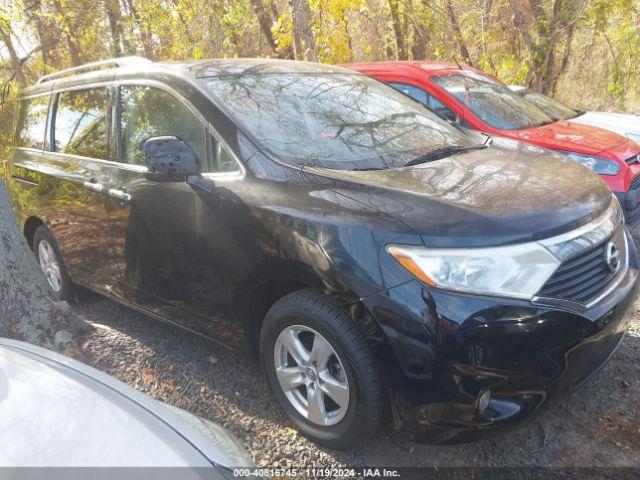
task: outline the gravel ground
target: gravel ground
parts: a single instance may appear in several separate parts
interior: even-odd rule
[[[260,467],[414,466],[464,466],[474,468],[503,466],[532,467],[593,467],[640,466],[640,312],[636,306],[636,317],[624,342],[607,366],[595,377],[562,402],[531,423],[493,438],[476,443],[456,446],[433,446],[412,443],[401,433],[386,430],[365,446],[344,453],[320,447],[302,437],[280,411],[257,365],[250,364],[210,342],[152,319],[97,295],[87,293],[81,301],[72,305],[76,312],[96,327],[89,346],[91,364],[154,398],[196,413],[225,426],[239,438]]]

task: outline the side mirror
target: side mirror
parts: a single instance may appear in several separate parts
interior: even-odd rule
[[[174,136],[150,137],[139,146],[144,155],[144,162],[148,169],[147,179],[158,182],[169,182],[184,181],[188,176],[201,174],[200,163],[194,151],[186,142],[179,138]]]

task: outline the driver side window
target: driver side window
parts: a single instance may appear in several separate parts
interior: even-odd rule
[[[457,121],[457,115],[445,105],[436,98],[422,89],[416,86],[400,83],[391,82],[389,85],[407,95],[426,106],[430,110],[441,118],[451,121]]]
[[[205,128],[199,118],[181,101],[169,93],[157,88],[145,86],[121,86],[120,91],[120,151],[119,160],[125,163],[137,165],[144,165],[144,154],[139,150],[140,144],[152,137],[171,135],[178,137],[188,143],[196,154],[202,165],[206,165]]]
[[[428,99],[428,103],[427,108],[443,119],[448,120],[454,122],[458,120],[457,115],[439,100],[433,96],[427,93]]]

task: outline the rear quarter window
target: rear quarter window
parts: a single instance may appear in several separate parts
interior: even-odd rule
[[[20,102],[18,112],[18,119],[16,127],[15,146],[20,147],[40,149],[46,148],[46,133],[47,117],[49,106],[49,95],[22,99]]]

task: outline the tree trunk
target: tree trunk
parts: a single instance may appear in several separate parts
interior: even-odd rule
[[[74,37],[74,33],[78,33],[76,27],[70,19],[69,12],[62,7],[59,0],[54,0],[53,5],[59,17],[64,19],[62,29],[73,64],[75,66],[81,65],[82,61],[76,41]]]
[[[399,0],[388,0],[392,22],[392,25],[395,37],[396,45],[396,55],[398,60],[407,60],[408,58],[404,34],[400,17],[399,6]]]
[[[273,24],[273,20],[263,4],[262,0],[251,0],[252,7],[257,16],[261,30],[267,41],[272,50],[275,52],[277,48],[272,33],[271,28]]]
[[[122,57],[122,39],[121,16],[119,0],[104,0],[104,7],[107,18],[111,40],[111,45],[112,55],[115,57]]]
[[[154,56],[153,47],[150,40],[150,35],[148,30],[147,25],[142,22],[139,14],[132,0],[125,0],[127,6],[132,16],[140,34],[140,38],[143,48],[144,53],[146,58],[153,60]]]
[[[57,301],[53,296],[31,250],[17,224],[11,209],[4,182],[0,179],[0,294],[2,298],[0,305],[0,337],[6,337],[23,341],[70,354],[77,352],[82,334],[90,332],[90,327],[74,314],[66,302]]]
[[[517,4],[517,0],[509,0],[510,7],[513,15],[512,18],[512,22],[519,32],[524,42],[528,49],[532,52],[536,49],[532,38],[529,32],[524,12],[520,9]]]
[[[42,57],[43,65],[47,65],[49,61],[49,46],[53,43],[50,39],[50,37],[42,17],[42,9],[41,0],[30,0],[24,3],[27,12],[27,16],[30,22],[32,22],[35,26],[37,34],[40,44],[40,48]]]
[[[296,60],[318,61],[318,57],[315,48],[315,43],[311,26],[311,14],[307,0],[290,0],[292,14],[294,55]]]
[[[492,9],[493,7],[493,0],[483,0],[483,6],[482,13],[480,18],[481,24],[481,32],[482,53],[487,59],[492,73],[496,74],[496,70],[492,55],[487,47],[487,35],[486,31],[490,23]]]
[[[11,37],[10,31],[0,26],[0,39],[4,43],[7,50],[9,54],[9,59],[11,67],[14,73],[16,79],[21,86],[26,86],[26,81],[24,73],[21,62],[13,45]]]
[[[556,90],[557,83],[560,77],[565,71],[568,65],[570,57],[574,33],[574,27],[573,25],[568,28],[567,37],[565,47],[561,61],[559,70],[557,71],[550,90],[553,94]]]
[[[543,30],[546,35],[544,43],[545,56],[540,75],[541,79],[541,91],[546,94],[550,94],[557,75],[556,68],[556,47],[559,34],[558,19],[562,5],[562,0],[555,0],[553,6],[551,14],[548,22],[548,26]]]
[[[413,43],[411,48],[412,58],[414,60],[423,60],[426,58],[428,37],[424,29],[414,19],[413,28]]]
[[[473,64],[467,47],[454,11],[450,0],[445,0],[445,4],[446,10],[450,20],[451,26],[459,48],[460,53],[465,62],[471,66],[473,66]]]
[[[535,42],[529,31],[527,22],[524,11],[519,8],[517,4],[517,0],[509,0],[510,7],[513,15],[512,20],[514,25],[518,30],[531,56],[531,64],[527,73],[526,86],[537,91],[541,90],[542,77],[540,75],[544,58],[541,54],[539,44]],[[535,13],[534,16],[539,38],[544,38],[541,35],[540,30],[547,20],[541,5],[537,0],[529,0],[532,9]]]

